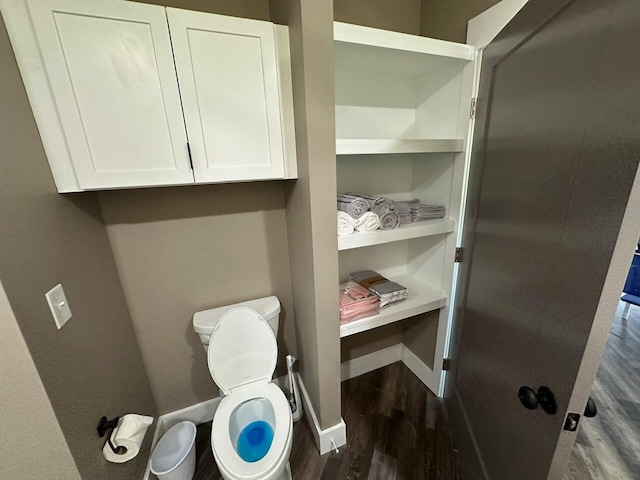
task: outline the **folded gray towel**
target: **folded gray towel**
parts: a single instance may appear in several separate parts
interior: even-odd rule
[[[377,272],[375,271],[370,270],[351,273],[350,279],[358,283],[364,287],[380,296],[404,295],[406,292],[406,288],[396,282],[391,281]]]
[[[408,295],[405,287],[384,277],[377,272],[371,270],[356,272],[351,274],[350,279],[358,283],[372,292],[380,299],[380,308],[382,308],[406,299]]]
[[[395,211],[399,214],[401,224],[430,219],[443,218],[446,214],[445,207],[441,205],[428,205],[420,203],[420,199],[414,199],[407,201],[399,201],[395,202]]]
[[[342,194],[338,194],[337,199],[337,209],[347,213],[355,219],[360,218],[363,214],[369,210],[369,202],[363,198],[356,195]]]
[[[398,282],[389,281],[387,282],[373,285],[368,289],[378,296],[381,297],[387,296],[392,297],[402,297],[406,298],[406,288],[397,283]]]
[[[408,201],[394,201],[394,210],[397,214],[399,218],[400,225],[403,225],[411,223],[411,206],[410,208],[411,203]]]
[[[411,211],[411,207],[416,205],[420,203],[418,199],[411,199],[413,200],[405,201],[395,201],[394,204],[394,210],[397,212],[409,212]]]
[[[412,204],[410,213],[412,221],[417,221],[431,219],[442,218],[446,215],[445,207],[440,205],[428,205],[417,203],[419,204]]]

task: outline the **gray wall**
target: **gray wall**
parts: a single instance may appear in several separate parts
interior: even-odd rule
[[[0,436],[3,440],[3,444],[0,448],[0,479],[23,479],[42,480],[55,479],[80,480],[80,476],[33,362],[8,302],[2,284],[0,284],[0,350],[3,354],[0,364],[0,383],[3,387],[0,396],[0,410],[2,414],[0,425]],[[37,449],[37,456],[33,453]],[[37,447],[34,446],[40,440]]]
[[[288,182],[286,186],[286,213],[299,354],[302,377],[322,429],[336,425],[340,420],[340,365],[338,307],[335,301],[338,276],[336,213],[335,115],[333,53],[333,11],[331,3],[314,0],[271,0],[271,13],[274,21],[289,25],[290,31],[297,153],[299,179],[295,182]]]
[[[0,156],[0,274],[9,301],[72,455],[83,478],[100,479],[130,479],[142,474],[146,461],[145,451],[135,460],[123,465],[107,464],[100,452],[104,441],[97,436],[95,428],[101,415],[114,416],[129,412],[156,415],[156,409],[140,354],[95,194],[61,195],[57,193],[3,23],[0,23],[0,144],[2,148]],[[43,295],[59,282],[63,284],[74,317],[58,331]],[[51,414],[47,410],[31,412],[35,418]]]
[[[439,310],[437,310],[416,316],[403,322],[404,333],[403,334],[403,343],[408,348],[422,361],[430,368],[434,369],[434,361],[437,333]]]
[[[499,2],[499,0],[483,0],[465,1],[457,0],[453,1],[449,0],[422,0],[420,19],[420,35],[426,36],[434,38],[462,43],[466,42],[467,21]]]
[[[296,352],[296,345],[282,182],[255,182],[246,183],[100,192],[99,197],[114,255],[151,386],[160,415],[218,396],[218,391],[208,371],[206,353],[191,324],[193,314],[198,311],[271,295],[277,295],[284,309],[280,317],[279,346],[279,375],[285,374],[284,354]]]
[[[420,22],[421,0],[334,0],[334,20],[338,21],[416,35],[420,34]]]
[[[338,21],[410,34],[419,35],[456,42],[465,43],[466,39],[467,22],[475,16],[499,2],[499,0],[476,0],[472,1],[430,0],[333,0],[334,10],[334,19]]]
[[[396,322],[388,325],[370,330],[359,334],[346,337],[341,340],[341,361],[346,362],[363,356],[398,344],[403,343],[403,322]]]

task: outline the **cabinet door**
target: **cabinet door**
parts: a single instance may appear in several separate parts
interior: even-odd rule
[[[28,0],[29,11],[78,182],[81,189],[88,189],[193,183],[186,144],[186,137],[164,8],[131,2],[72,0]]]
[[[283,178],[284,168],[275,44],[272,23],[167,8],[173,46],[196,182],[217,182]]]

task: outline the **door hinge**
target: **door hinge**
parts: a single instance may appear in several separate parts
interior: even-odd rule
[[[566,418],[565,423],[563,428],[564,430],[573,432],[577,430],[579,424],[580,418],[580,414],[574,413],[569,413]]]
[[[192,156],[190,148],[190,144],[187,142],[186,144],[189,161],[191,169],[193,170],[193,167]]]
[[[463,257],[463,248],[461,247],[456,247],[455,256],[455,263],[459,263],[462,261]]]
[[[472,98],[471,102],[470,113],[470,118],[476,118],[477,107],[478,99],[476,98]]]
[[[450,360],[449,358],[445,358],[444,360],[443,358],[443,362],[442,369],[444,371],[449,371],[450,367]]]

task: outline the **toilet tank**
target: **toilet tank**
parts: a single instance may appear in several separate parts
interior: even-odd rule
[[[235,308],[241,307],[245,307],[253,309],[266,319],[277,338],[279,324],[280,302],[276,296],[271,296],[207,310],[195,313],[193,317],[193,325],[194,331],[199,335],[205,349],[207,349],[209,344],[211,334],[215,326],[225,313]]]

